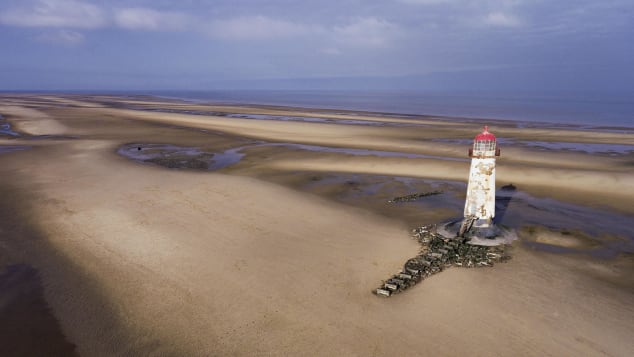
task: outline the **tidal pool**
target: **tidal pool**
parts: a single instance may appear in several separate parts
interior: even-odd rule
[[[28,146],[0,146],[0,154],[7,153],[9,153],[19,151],[30,149],[30,147]]]
[[[18,137],[21,135],[20,134],[12,130],[10,123],[1,115],[0,116],[0,134],[14,137]]]

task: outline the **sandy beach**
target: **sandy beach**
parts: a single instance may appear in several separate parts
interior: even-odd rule
[[[513,184],[519,189],[505,200],[502,223],[518,230],[520,238],[512,244],[510,262],[483,269],[451,268],[398,295],[384,300],[371,291],[421,249],[409,234],[414,227],[461,217],[469,165],[466,148],[485,122],[466,119],[338,111],[321,109],[193,103],[148,97],[0,94],[0,114],[14,135],[0,133],[0,288],[0,321],[33,321],[23,329],[41,329],[49,341],[25,353],[60,351],[58,355],[110,356],[114,355],[269,356],[307,355],[332,356],[522,355],[531,356],[626,356],[634,354],[634,277],[634,231],[629,223],[634,217],[634,132],[538,126],[519,127],[513,122],[490,120],[491,131],[504,140],[497,170],[498,186]],[[32,344],[28,337],[1,334],[0,355],[10,355]],[[387,204],[389,197],[435,189],[444,193],[414,204]],[[11,314],[26,285],[41,315]]]

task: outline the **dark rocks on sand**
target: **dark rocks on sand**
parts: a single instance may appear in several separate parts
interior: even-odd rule
[[[510,184],[502,186],[501,189],[501,190],[506,191],[515,191],[517,189],[516,186],[511,183]]]
[[[461,238],[448,238],[435,232],[435,226],[423,226],[413,230],[413,237],[424,247],[419,255],[408,260],[400,271],[383,283],[380,287],[373,292],[378,295],[388,297],[409,288],[430,276],[452,266],[470,267],[491,267],[497,262],[505,262],[511,258],[506,254],[504,246],[485,246],[473,245]]]
[[[388,201],[389,203],[393,203],[404,202],[414,201],[420,198],[435,195],[441,194],[444,192],[442,191],[430,191],[432,192],[427,192],[411,194],[409,195],[396,197]]]

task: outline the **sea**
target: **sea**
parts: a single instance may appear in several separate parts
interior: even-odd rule
[[[135,93],[202,102],[237,104],[250,104],[365,111],[397,114],[460,117],[476,119],[493,119],[514,121],[520,123],[545,123],[592,127],[623,128],[634,131],[634,94],[614,93],[493,93],[467,92],[462,93],[397,91],[347,91],[325,90],[227,90],[225,91],[146,91]]]

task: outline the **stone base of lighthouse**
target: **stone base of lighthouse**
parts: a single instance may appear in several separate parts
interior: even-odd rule
[[[462,237],[468,240],[469,244],[477,245],[494,246],[503,244],[507,244],[516,239],[517,237],[516,232],[491,224],[489,227],[473,227]]]
[[[456,220],[444,224],[440,224],[437,228],[438,233],[439,233],[446,237],[456,237],[456,239],[465,240],[470,244],[474,245],[495,246],[505,244],[509,244],[518,238],[517,233],[513,230],[491,224],[489,227],[472,227],[462,236],[459,235],[460,230],[463,220]]]

